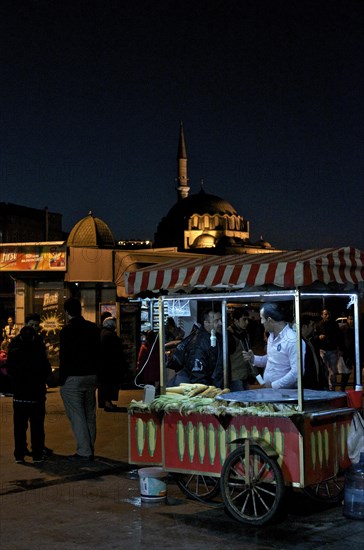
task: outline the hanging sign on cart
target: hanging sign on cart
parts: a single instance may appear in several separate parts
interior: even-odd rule
[[[167,302],[168,315],[172,317],[190,317],[191,315],[190,304],[190,300],[186,299],[175,299]]]

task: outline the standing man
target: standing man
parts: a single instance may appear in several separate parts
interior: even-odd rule
[[[233,391],[249,390],[248,378],[252,374],[252,368],[249,360],[244,359],[242,352],[250,350],[250,339],[247,330],[249,322],[249,311],[247,308],[239,307],[232,310],[232,324],[227,328],[229,357],[231,380],[229,386],[232,392]]]
[[[182,383],[200,383],[208,385],[213,385],[220,388],[223,388],[223,368],[222,339],[221,335],[222,329],[221,312],[212,310],[203,311],[202,320],[202,325],[196,330],[192,339],[189,343],[184,352],[183,363],[183,368],[178,372],[169,385],[176,386]]]
[[[325,375],[325,371],[323,363],[319,353],[315,348],[311,340],[311,338],[314,333],[316,324],[315,320],[310,315],[304,314],[301,320],[301,333],[306,345],[306,350],[304,362],[305,364],[305,370],[303,378],[303,386],[305,389],[320,390],[327,390],[327,381]]]
[[[341,391],[345,391],[347,385],[349,381],[350,376],[354,367],[355,370],[355,339],[354,322],[354,318],[352,314],[348,312],[347,319],[347,325],[341,328],[343,336],[343,352],[344,368],[344,372],[341,372],[341,382],[340,387]]]
[[[43,338],[39,331],[40,331],[40,327],[41,319],[40,315],[36,313],[30,313],[26,315],[25,322],[25,326],[29,326],[33,328],[35,332],[35,341],[37,342],[38,346],[44,349],[44,354],[47,355],[46,348]],[[43,451],[43,455],[47,457],[53,455],[53,449],[49,448],[44,445]],[[26,452],[26,456],[33,456],[33,452],[27,448]],[[43,424],[45,420],[46,409],[44,406],[44,415]]]
[[[46,381],[51,372],[50,364],[47,358],[43,342],[39,340],[34,329],[26,324],[21,330],[18,336],[14,338],[9,348],[7,363],[8,373],[12,380],[13,392],[14,436],[15,443],[14,454],[17,463],[24,463],[24,457],[28,454],[26,436],[29,422],[31,433],[32,455],[34,463],[42,462],[44,457],[44,427],[46,392]]]
[[[4,341],[6,341],[9,345],[13,338],[15,338],[19,333],[19,329],[17,325],[16,325],[13,317],[9,315],[7,322],[8,324],[4,327],[2,336]]]
[[[60,391],[64,404],[67,416],[71,423],[77,446],[76,453],[68,458],[73,461],[94,460],[94,447],[96,436],[96,403],[97,371],[100,360],[100,333],[96,324],[86,320],[81,314],[81,303],[75,298],[68,298],[64,304],[64,309],[69,322],[60,330]]]
[[[265,368],[263,377],[264,383],[264,387],[276,389],[297,388],[297,374],[298,360],[296,338],[296,333],[290,326],[288,322],[288,318],[284,308],[280,303],[274,302],[264,304],[260,311],[261,322],[264,327],[264,331],[269,333],[267,344],[267,355],[261,356],[255,356],[251,350],[248,352],[243,352],[243,356],[247,359],[250,359],[252,364],[260,368]],[[302,357],[305,357],[306,346],[304,341],[302,341]]]
[[[327,309],[323,309],[321,314],[322,320],[318,325],[315,340],[320,350],[320,355],[325,366],[328,383],[328,387],[329,391],[335,391],[337,372],[337,363],[339,354],[341,354],[342,344],[342,335],[340,329],[335,321],[331,319],[331,312]]]

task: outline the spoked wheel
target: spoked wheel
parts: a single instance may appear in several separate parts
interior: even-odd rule
[[[262,525],[272,520],[277,513],[282,502],[285,488],[281,470],[275,459],[268,457],[260,447],[254,444],[247,443],[240,446],[229,454],[223,466],[221,480],[221,491],[227,511],[236,519],[242,523],[254,525]]]
[[[209,501],[220,492],[220,483],[218,478],[206,475],[190,474],[175,474],[176,481],[180,489],[188,496],[196,500]]]
[[[333,504],[341,502],[343,500],[344,492],[344,485],[345,477],[343,473],[336,476],[334,476],[317,484],[305,487],[304,491],[309,497],[318,502],[325,503],[333,503]]]

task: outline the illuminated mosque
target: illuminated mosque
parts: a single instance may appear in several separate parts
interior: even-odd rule
[[[190,194],[189,180],[187,170],[187,157],[183,126],[181,122],[177,158],[177,202],[162,219],[158,225],[154,238],[154,248],[177,247],[178,252],[186,252],[221,255],[232,254],[278,252],[270,243],[261,238],[258,242],[251,243],[249,221],[245,220],[228,201],[215,195],[206,193],[202,184],[199,192],[195,194]]]

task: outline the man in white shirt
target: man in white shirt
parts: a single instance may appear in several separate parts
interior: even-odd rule
[[[250,350],[247,352],[243,352],[243,357],[250,360],[253,365],[261,368],[265,368],[263,379],[265,388],[280,389],[297,388],[297,372],[298,362],[296,338],[296,332],[292,329],[287,321],[287,316],[280,302],[265,303],[260,311],[260,316],[265,332],[270,332],[267,343],[267,355],[261,356],[257,356]],[[304,357],[306,348],[305,342],[302,340],[302,357]]]

